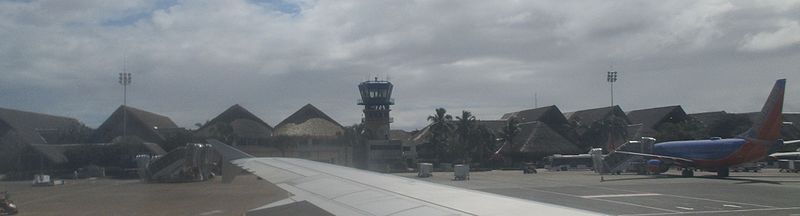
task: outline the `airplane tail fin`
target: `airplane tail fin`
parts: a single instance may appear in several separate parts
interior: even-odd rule
[[[777,140],[781,138],[782,115],[782,111],[784,100],[784,95],[786,79],[778,79],[775,83],[770,94],[761,111],[753,123],[753,126],[747,131],[740,135],[740,137],[757,139],[762,140]]]

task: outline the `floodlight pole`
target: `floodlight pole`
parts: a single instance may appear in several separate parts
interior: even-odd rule
[[[123,87],[123,110],[122,108],[123,116],[123,137],[127,137],[127,110],[126,112],[127,106],[127,86],[131,84],[131,73],[123,72],[124,73],[119,73],[119,83],[124,86]]]
[[[613,70],[607,72],[607,82],[611,83],[610,84],[611,94],[611,104],[612,108],[614,106],[614,102],[613,97],[614,99],[613,85],[617,80],[617,72]]]

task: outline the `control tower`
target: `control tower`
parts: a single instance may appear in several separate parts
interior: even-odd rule
[[[363,82],[358,85],[361,97],[358,101],[358,105],[363,105],[364,107],[363,111],[364,115],[362,122],[364,125],[367,132],[367,140],[389,140],[390,125],[393,121],[389,114],[391,110],[389,106],[394,105],[394,99],[391,98],[393,87],[392,83],[386,81],[376,79]]]
[[[406,166],[402,164],[413,163],[412,155],[404,152],[403,142],[400,140],[390,140],[390,123],[394,122],[390,115],[390,106],[395,104],[392,96],[393,84],[384,80],[380,80],[376,77],[374,80],[370,80],[360,83],[358,86],[361,97],[358,101],[358,105],[364,105],[363,109],[364,117],[362,121],[365,130],[364,135],[367,140],[362,150],[357,150],[354,154],[354,161],[362,161],[362,159],[356,159],[362,157],[367,169],[382,172],[389,172],[392,170],[405,170]]]

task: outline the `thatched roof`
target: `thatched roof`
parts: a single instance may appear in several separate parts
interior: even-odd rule
[[[627,116],[618,105],[612,107],[605,107],[590,109],[582,110],[566,113],[564,115],[570,122],[574,122],[580,124],[588,124],[608,118],[611,116],[616,116],[623,119],[627,123],[631,123]]]
[[[117,110],[113,112],[105,122],[95,130],[91,140],[98,143],[109,142],[116,137],[123,135],[123,118],[126,113],[127,115],[127,134],[130,136],[136,136],[148,142],[163,142],[164,137],[158,133],[158,128],[177,128],[177,126],[172,120],[165,116],[127,106],[120,106]]]
[[[3,108],[0,108],[0,132],[11,130],[15,131],[24,141],[30,144],[44,144],[49,143],[42,134],[44,133],[56,131],[62,131],[81,127],[81,124],[76,119],[65,117],[30,112]]]
[[[263,138],[271,136],[273,128],[265,122],[238,104],[235,104],[201,127],[195,132],[195,135],[201,137],[210,137],[212,134],[213,126],[217,124],[229,124],[232,128],[235,135],[242,138]]]
[[[744,117],[748,119],[752,122],[758,122],[761,114],[760,112],[748,112],[746,113],[730,113],[730,115],[734,115]]]
[[[713,125],[715,122],[723,119],[729,115],[729,114],[724,111],[716,111],[712,112],[707,112],[691,114],[687,115],[697,120],[704,125],[707,126]]]
[[[128,114],[132,116],[146,126],[153,128],[177,128],[178,126],[169,118],[165,116],[158,114],[146,111],[131,107],[125,106],[121,106],[118,110],[123,109],[128,112]]]
[[[557,111],[563,118],[563,115],[554,104],[553,106],[539,107],[541,108],[530,109],[514,112],[504,114],[501,118],[503,120],[507,120],[511,118],[516,118],[518,122],[524,122],[539,121],[544,118],[548,116],[553,114],[554,110]]]
[[[500,132],[506,126],[507,122],[507,120],[478,120],[476,124],[481,125],[494,132]]]
[[[275,135],[298,136],[338,136],[344,134],[344,127],[324,113],[312,105],[311,104],[307,104],[275,126]]]
[[[574,154],[583,153],[582,149],[581,149],[573,143],[542,122],[534,121],[519,124],[520,132],[513,141],[513,147],[506,144],[503,146],[501,151],[506,152],[511,152],[520,153],[537,156],[543,156],[555,154]]]
[[[481,125],[485,127],[494,133],[498,134],[506,124],[508,120],[477,120],[476,123],[477,125]],[[429,141],[432,135],[430,129],[430,124],[417,133],[412,135],[409,140],[415,144],[421,144]],[[453,125],[457,121],[452,121]]]
[[[573,112],[565,113],[564,115],[575,129],[579,136],[584,136],[587,131],[587,128],[596,122],[609,119],[615,117],[622,120],[626,124],[630,124],[631,122],[626,115],[619,106],[615,106],[611,107],[605,107],[583,110]]]
[[[628,112],[627,115],[630,120],[633,124],[639,123],[643,124],[643,136],[654,136],[657,132],[657,128],[662,124],[668,122],[676,123],[684,120],[688,118],[688,116],[682,108],[681,106],[669,106],[665,107],[662,107],[646,109],[636,110]]]
[[[414,134],[412,136],[410,139],[411,143],[417,144],[417,145],[425,143],[429,141],[432,134],[430,130],[430,125],[428,125]]]
[[[639,123],[640,124],[633,124],[627,125],[626,129],[627,131],[627,139],[630,140],[639,140],[643,136],[642,132],[644,127],[643,128],[643,124]]]
[[[37,144],[31,144],[30,146],[35,150],[40,153],[49,161],[53,163],[58,164],[68,162],[68,160],[64,153],[68,147],[68,145],[59,145]]]
[[[552,129],[568,140],[574,143],[578,143],[578,135],[574,128],[570,124],[562,112],[554,105],[550,106],[519,111],[505,114],[502,116],[502,120],[508,120],[513,117],[520,123],[537,122],[541,122],[548,125]]]
[[[407,132],[403,130],[393,129],[394,130],[390,130],[389,135],[390,140],[400,140],[405,142],[411,140],[414,134],[410,133],[412,132]]]

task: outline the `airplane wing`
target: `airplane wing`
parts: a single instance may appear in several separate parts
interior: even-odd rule
[[[774,153],[769,155],[769,157],[776,158],[776,159],[789,158],[800,158],[800,152],[783,152],[781,153]]]
[[[796,159],[800,158],[800,148],[799,148],[794,152],[781,152],[770,154],[769,157],[776,159]],[[783,141],[783,145],[793,145],[793,147],[795,147],[800,146],[800,140],[793,140],[789,141]]]
[[[798,147],[798,150],[796,151],[800,151],[800,140],[792,140],[790,141],[783,141],[783,144],[784,146],[789,145],[794,147]]]
[[[614,153],[626,154],[633,155],[642,156],[646,158],[657,159],[673,164],[683,167],[691,167],[694,165],[694,161],[689,159],[677,157],[668,156],[651,154],[633,152],[623,151],[615,151]]]
[[[267,210],[300,202],[312,204],[334,215],[597,215],[596,213],[560,206],[477,191],[443,185],[387,174],[383,174],[302,159],[290,158],[252,158],[242,157],[231,162],[291,193],[289,198],[255,209],[259,211]],[[217,141],[208,140],[216,148],[232,148]],[[235,154],[233,150],[226,154]]]

